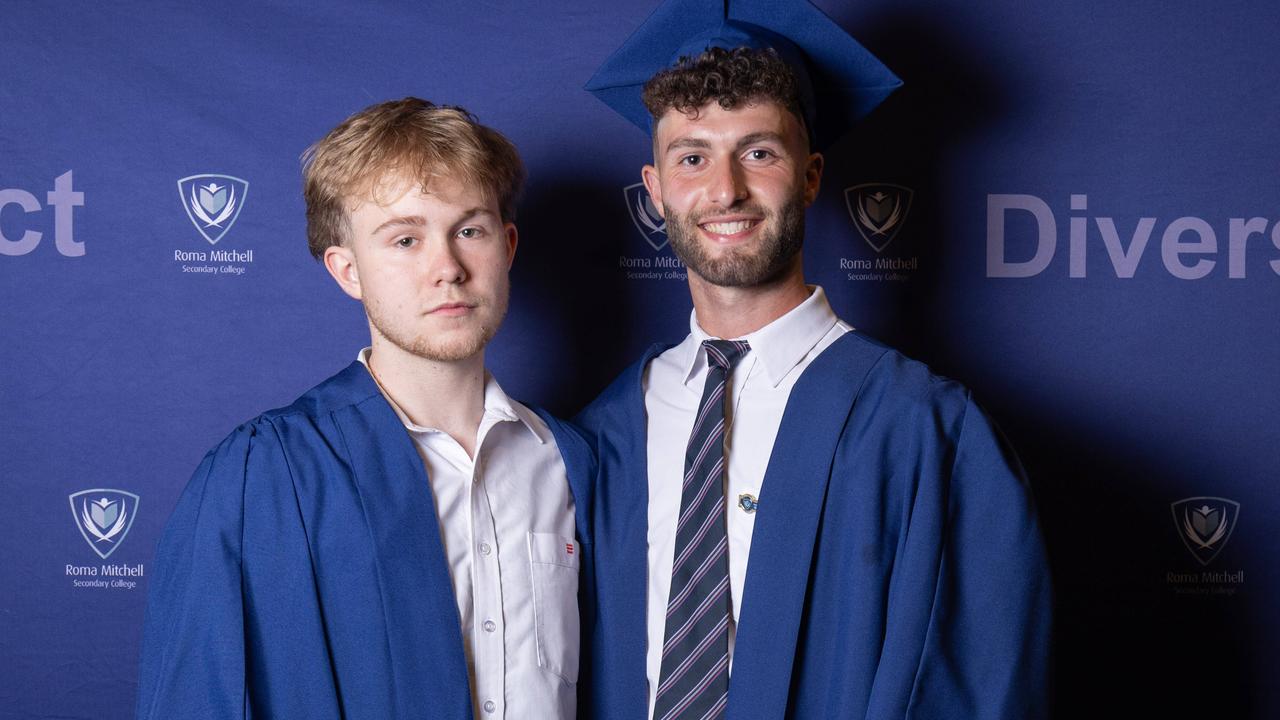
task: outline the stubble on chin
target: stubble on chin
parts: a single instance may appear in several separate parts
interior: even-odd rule
[[[673,250],[679,259],[693,272],[711,284],[723,287],[751,287],[770,283],[787,272],[796,256],[802,249],[804,232],[804,211],[803,196],[797,195],[777,212],[766,212],[758,206],[744,207],[743,211],[764,215],[763,223],[772,226],[771,230],[762,234],[753,248],[739,248],[714,258],[707,245],[699,241],[697,225],[701,218],[681,214],[664,207],[667,223],[667,235]]]
[[[446,363],[458,362],[472,357],[481,352],[494,337],[507,310],[508,292],[504,290],[500,297],[491,302],[481,300],[473,311],[476,315],[476,321],[463,329],[440,333],[416,332],[395,323],[378,305],[366,305],[366,313],[374,331],[391,344],[405,352],[428,361]]]

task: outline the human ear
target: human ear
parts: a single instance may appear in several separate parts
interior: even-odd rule
[[[819,153],[812,153],[808,158],[804,172],[804,203],[807,208],[815,201],[819,191],[824,164],[824,157]]]
[[[349,248],[338,245],[331,245],[325,251],[322,259],[326,269],[345,293],[356,300],[362,300],[362,291],[357,264],[353,253]]]
[[[506,237],[508,256],[507,266],[509,271],[512,266],[518,244],[518,233],[516,224],[509,222],[504,224],[504,232]]]
[[[665,220],[665,209],[662,202],[662,192],[660,176],[655,166],[651,165],[645,165],[642,169],[642,181],[659,215]]]

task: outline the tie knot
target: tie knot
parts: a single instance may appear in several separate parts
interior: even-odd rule
[[[727,370],[731,370],[736,363],[750,348],[749,344],[743,340],[707,340],[702,343],[706,351],[709,365]]]

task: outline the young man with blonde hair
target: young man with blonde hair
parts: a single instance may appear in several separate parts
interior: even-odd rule
[[[340,124],[305,154],[304,189],[310,250],[347,294],[364,304],[372,342],[351,365],[284,408],[270,411],[241,426],[206,456],[178,503],[160,545],[144,634],[138,719],[202,718],[574,718],[579,644],[577,593],[581,547],[575,539],[592,460],[584,442],[567,425],[508,398],[484,367],[484,349],[503,319],[508,299],[508,272],[516,249],[515,204],[524,177],[520,159],[510,142],[460,109],[408,98],[369,107]]]

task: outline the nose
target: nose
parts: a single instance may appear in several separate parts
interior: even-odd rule
[[[724,207],[729,207],[742,200],[746,199],[749,193],[742,168],[733,158],[717,164],[710,179],[709,198],[712,202]]]
[[[452,241],[446,241],[438,244],[432,253],[428,253],[429,263],[428,275],[434,284],[458,284],[463,282],[469,277],[459,257],[455,245]]]

